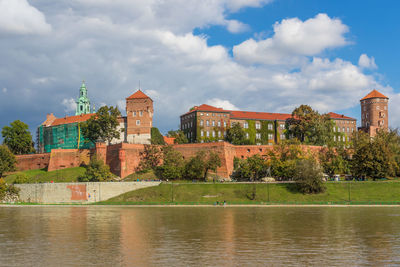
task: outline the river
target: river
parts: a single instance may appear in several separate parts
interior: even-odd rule
[[[366,265],[370,266],[400,264],[400,208],[392,207],[147,207],[112,207],[94,206],[88,207],[51,206],[47,207],[0,207],[0,266],[88,266],[92,265],[105,266],[240,266],[295,265],[333,266]]]

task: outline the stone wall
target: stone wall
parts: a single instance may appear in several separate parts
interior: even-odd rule
[[[58,170],[61,169],[81,166],[83,164],[88,164],[90,160],[91,152],[87,149],[53,149],[50,155],[50,159],[48,167],[48,171]]]
[[[41,154],[35,154],[21,155],[17,155],[16,158],[17,163],[16,166],[18,171],[23,171],[27,170],[40,169],[48,167],[50,159],[50,153],[45,153]]]
[[[87,183],[54,183],[32,184],[16,184],[15,186],[20,189],[19,196],[19,201],[21,202],[49,204],[59,204],[66,203],[71,204],[75,203],[80,204],[95,203],[93,202],[103,201],[127,192],[143,188],[160,185],[160,182],[91,182]]]

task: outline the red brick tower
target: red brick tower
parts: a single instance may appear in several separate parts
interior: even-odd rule
[[[382,129],[388,131],[388,102],[389,98],[384,95],[376,90],[370,91],[370,93],[360,100],[361,104],[361,117],[362,125],[361,129],[369,133],[371,137],[376,135],[377,130]]]
[[[133,94],[126,99],[127,129],[127,142],[137,144],[150,144],[151,135],[152,119],[154,111],[153,108],[153,100],[145,94],[140,90],[138,90]]]

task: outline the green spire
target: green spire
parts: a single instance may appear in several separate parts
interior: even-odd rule
[[[87,96],[87,91],[85,83],[85,81],[83,81],[79,91],[79,95],[76,104],[77,102],[77,106],[75,115],[86,114],[87,114],[91,112],[90,107],[90,101]]]

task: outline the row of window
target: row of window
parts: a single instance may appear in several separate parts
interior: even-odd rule
[[[192,127],[193,126],[193,122],[192,121],[187,123],[182,124],[182,129],[187,129]]]
[[[336,132],[336,128],[337,128],[337,132],[341,132],[341,128],[339,127],[334,126],[333,129],[334,132]],[[352,128],[347,127],[347,131],[349,134],[351,128],[351,133],[352,132],[354,132],[354,128]],[[346,127],[342,127],[342,132],[346,132]]]
[[[227,117],[227,114],[223,114],[219,113],[215,114],[216,113],[211,113],[211,116],[215,117],[214,116],[222,117],[220,116]],[[202,116],[205,114],[207,116],[209,116],[209,113],[200,113],[201,117]]]
[[[343,120],[336,120],[335,123],[338,124],[355,124],[355,121]]]
[[[137,116],[137,112],[135,111],[133,111],[132,114],[133,117],[136,117]],[[141,118],[143,115],[143,111],[139,111],[138,114]]]
[[[345,136],[338,136],[337,139],[335,135],[333,138],[333,139],[336,143],[336,140],[339,142],[343,141],[344,143],[346,141],[346,137],[348,142],[349,140],[350,142],[350,138],[347,136],[348,137]]]
[[[210,137],[210,131],[205,131],[206,135],[206,137]],[[216,137],[216,132],[214,131],[211,132],[212,136],[212,137]],[[204,138],[204,132],[202,129],[200,133],[202,138],[203,136]],[[217,133],[218,137],[221,137],[221,131],[218,131]],[[226,131],[224,131],[223,136],[225,137],[226,135]]]
[[[221,121],[217,121],[217,124],[216,121],[212,120],[214,121],[211,121],[211,126],[214,126],[218,125],[216,126],[221,127]],[[202,120],[200,120],[200,126],[204,126],[204,121]],[[210,121],[208,120],[206,120],[206,126],[210,126]],[[223,121],[223,125],[225,128],[227,124],[226,121]]]

